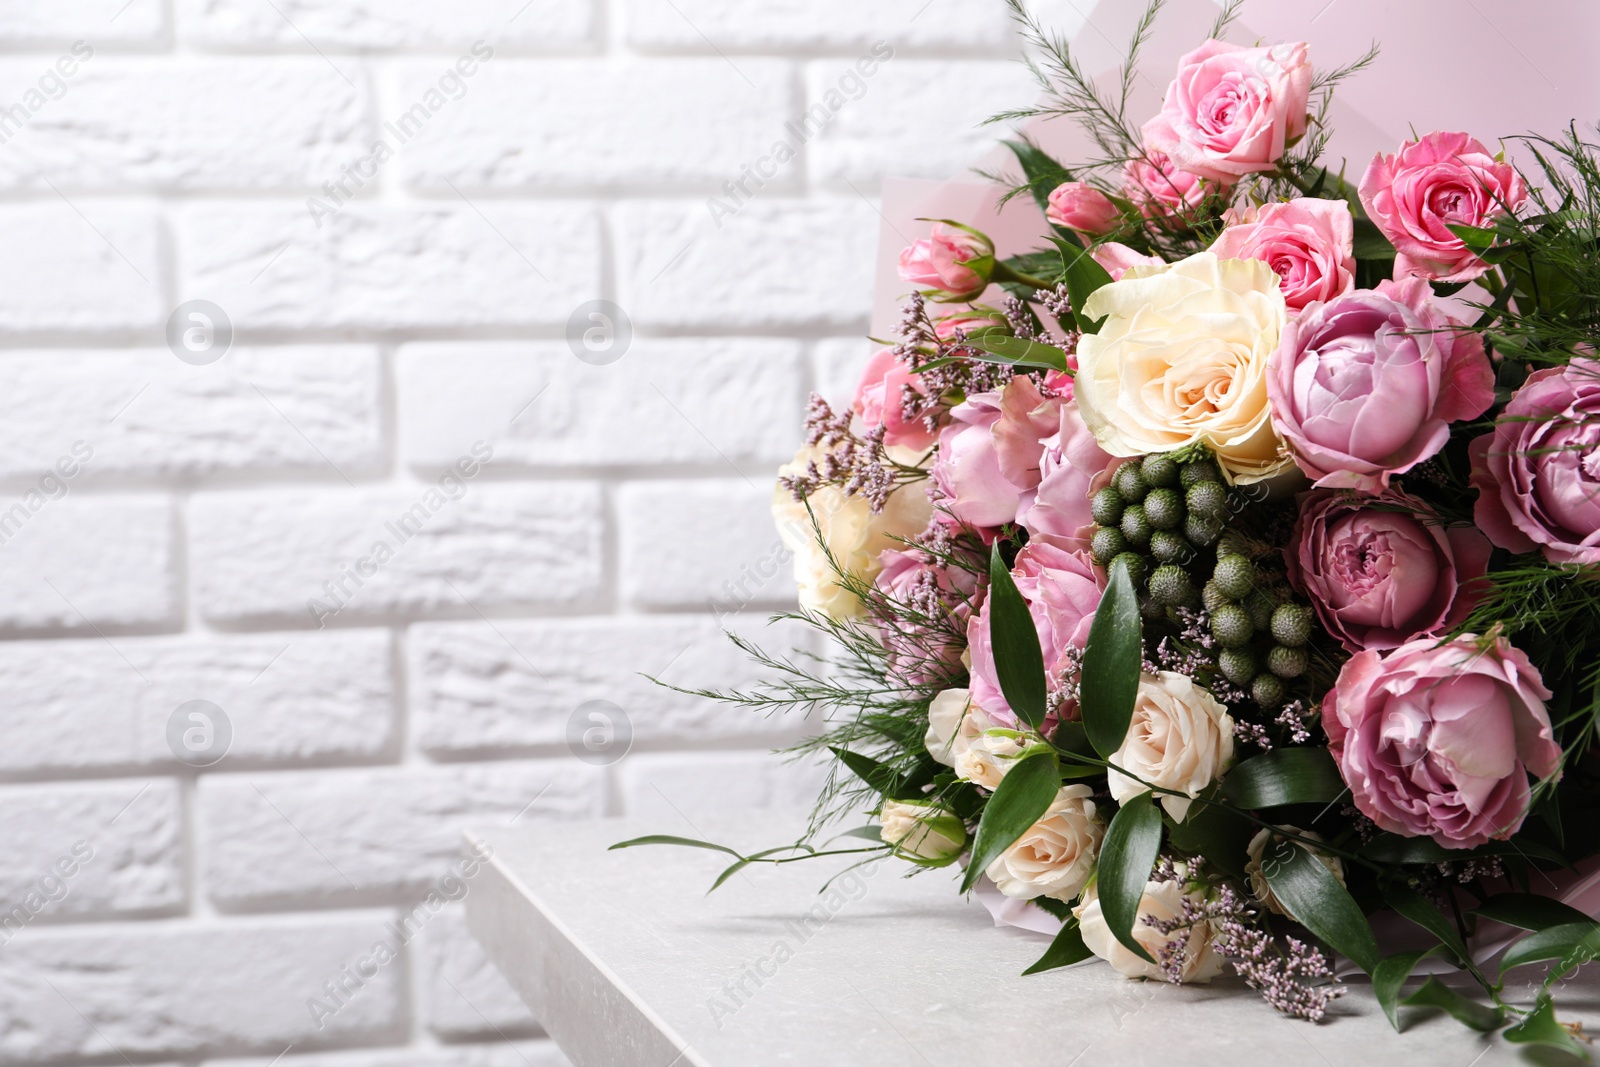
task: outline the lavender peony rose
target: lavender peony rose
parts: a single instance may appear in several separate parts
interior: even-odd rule
[[[1435,304],[1428,285],[1417,278],[1400,282],[1382,282],[1376,291],[1358,290],[1324,303],[1311,304],[1285,327],[1280,343],[1268,362],[1267,385],[1274,427],[1288,444],[1298,465],[1321,487],[1376,492],[1388,486],[1391,475],[1406,471],[1440,451],[1449,437],[1449,423],[1481,414],[1493,402],[1493,371],[1477,334],[1462,330]]]
[[[1600,564],[1600,361],[1579,357],[1566,366],[1534,372],[1514,396],[1493,431],[1471,442],[1472,483],[1479,491],[1474,518],[1495,544],[1514,552],[1540,551],[1553,563]]]
[[[1474,604],[1473,583],[1484,575],[1492,546],[1477,530],[1461,527],[1445,528],[1419,514],[1422,506],[1395,492],[1357,501],[1337,492],[1315,491],[1301,495],[1299,518],[1285,556],[1290,582],[1309,598],[1324,627],[1350,651],[1391,649],[1421,636],[1441,633],[1463,620]]]
[[[1019,591],[1027,601],[1040,641],[1050,693],[1059,694],[1062,673],[1087,642],[1089,629],[1102,592],[1100,579],[1087,556],[1042,543],[1030,543],[1020,551],[1011,572]],[[1016,729],[1017,721],[1000,688],[995,669],[990,630],[990,609],[987,601],[968,625],[968,639],[971,664],[971,699],[996,725]],[[1075,702],[1052,713],[1045,723],[1047,733],[1058,719],[1075,717]]]
[[[1059,431],[1061,399],[1044,397],[1030,378],[1020,376],[1012,379],[1001,391],[974,395],[951,410],[950,421],[941,432],[932,477],[952,518],[983,531],[1014,521],[1024,498],[1039,485],[1045,438]]]
[[[1075,403],[1068,400],[1060,406],[1060,422],[1058,432],[1044,440],[1040,466],[1041,476],[1037,488],[1019,509],[1016,521],[1029,533],[1030,541],[1047,542],[1070,551],[1087,552],[1096,525],[1090,509],[1090,497],[1098,490],[1109,484],[1116,465],[1121,462],[1104,451],[1082,418]]]
[[[1450,224],[1490,227],[1498,217],[1517,209],[1528,195],[1525,184],[1511,164],[1495,158],[1482,143],[1464,133],[1432,132],[1416,142],[1405,142],[1394,156],[1376,155],[1360,181],[1359,196],[1369,216],[1396,248],[1395,277],[1413,276],[1446,282],[1469,281],[1482,275],[1488,267],[1448,228]]]
[[[1410,642],[1386,654],[1366,650],[1349,659],[1322,705],[1331,751],[1359,809],[1381,828],[1408,837],[1428,836],[1447,849],[1466,849],[1511,836],[1523,823],[1530,796],[1529,773],[1542,778],[1557,773],[1561,755],[1543,702],[1552,696],[1526,655],[1503,639],[1482,639],[1468,635],[1442,645],[1432,637]]]

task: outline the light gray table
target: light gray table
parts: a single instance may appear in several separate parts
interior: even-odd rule
[[[1189,988],[1125,980],[1097,961],[1022,979],[1018,974],[1043,952],[1043,938],[995,927],[981,905],[956,896],[949,871],[902,878],[903,864],[889,862],[828,898],[816,893],[841,860],[751,868],[708,897],[706,890],[724,858],[708,851],[660,847],[607,852],[608,844],[645,833],[682,831],[659,821],[601,820],[492,830],[470,835],[494,851],[465,898],[470,925],[496,963],[577,1067],[743,1067],[772,1064],[938,1067],[1225,1064],[1229,1067],[1406,1064],[1421,1067],[1480,1067],[1531,1062],[1515,1046],[1479,1037],[1446,1017],[1419,1015],[1402,1036],[1390,1030],[1364,982],[1356,983],[1319,1026],[1281,1018],[1235,978]],[[776,820],[770,812],[699,825],[705,835],[748,851],[792,840],[797,820]],[[1600,1020],[1600,982],[1587,975],[1561,993],[1569,1015]]]

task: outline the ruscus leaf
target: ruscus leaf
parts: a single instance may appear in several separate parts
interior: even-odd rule
[[[1080,682],[1080,711],[1087,736],[1095,751],[1107,759],[1120,748],[1132,716],[1142,672],[1143,655],[1142,628],[1134,584],[1125,564],[1112,565],[1108,583],[1094,616],[1083,658]]]
[[[1100,854],[1097,884],[1102,913],[1113,936],[1131,951],[1147,961],[1154,962],[1145,948],[1134,939],[1132,932],[1139,918],[1139,906],[1160,849],[1162,834],[1162,818],[1150,794],[1142,794],[1128,800],[1116,813],[1107,831]]]
[[[986,803],[974,839],[970,860],[962,886],[962,892],[969,891],[993,860],[997,858],[1042,816],[1056,798],[1060,788],[1056,757],[1047,747],[1039,746],[1022,755],[1010,768]]]
[[[1036,628],[1026,602],[1018,590],[1006,565],[997,538],[991,550],[989,604],[992,652],[999,684],[1008,704],[1021,720],[1037,730],[1042,724],[1046,713],[1046,684],[1042,652]]]

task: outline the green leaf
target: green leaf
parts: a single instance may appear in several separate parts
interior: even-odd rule
[[[1225,797],[1243,808],[1260,808],[1302,803],[1330,803],[1346,792],[1346,786],[1328,750],[1321,748],[1284,748],[1276,749],[1244,761],[1229,772],[1223,782],[1222,791]]]
[[[1129,799],[1113,817],[1103,842],[1099,861],[1097,883],[1102,913],[1112,934],[1128,949],[1147,961],[1154,962],[1146,950],[1131,935],[1139,917],[1139,905],[1160,849],[1163,825],[1160,813],[1149,794],[1143,794]]]
[[[1337,952],[1349,958],[1370,975],[1380,959],[1375,938],[1369,923],[1354,899],[1334,875],[1310,850],[1296,842],[1285,839],[1270,848],[1263,857],[1262,869],[1269,885],[1289,915]]]
[[[1429,976],[1421,987],[1399,1003],[1406,1006],[1441,1008],[1466,1026],[1481,1032],[1489,1032],[1499,1028],[1504,1022],[1504,1011],[1477,1003],[1445,985],[1437,977]]]
[[[1591,919],[1551,927],[1531,933],[1511,946],[1502,958],[1500,970],[1501,974],[1520,966],[1548,960],[1561,960],[1563,972],[1600,956],[1600,924]]]
[[[1371,976],[1375,996],[1395,1031],[1401,1032],[1398,1013],[1398,998],[1400,991],[1416,966],[1422,959],[1437,952],[1441,946],[1434,946],[1433,948],[1400,953],[1383,958],[1374,969]]]
[[[1026,602],[1016,587],[1001,552],[1001,543],[997,537],[991,549],[989,602],[991,643],[997,678],[1004,697],[1019,719],[1035,729],[1039,728],[1045,717],[1047,692],[1042,653],[1037,631]]]
[[[1094,615],[1083,658],[1080,680],[1080,713],[1090,744],[1105,759],[1119,750],[1130,723],[1142,672],[1142,627],[1134,585],[1125,563],[1110,568],[1109,582]]]
[[[1490,898],[1471,911],[1474,915],[1515,928],[1537,931],[1564,924],[1579,924],[1593,921],[1590,917],[1578,910],[1551,898],[1529,893],[1501,893]]]
[[[891,798],[896,797],[901,790],[903,781],[899,773],[892,768],[872,758],[837,747],[829,746],[834,755],[873,790],[883,796]]]
[[[1068,919],[1045,953],[1039,960],[1022,972],[1024,976],[1062,967],[1079,962],[1090,957],[1092,953],[1084,942],[1077,919]]]
[[[742,858],[742,854],[736,850],[725,846],[699,840],[669,835],[648,835],[619,842],[609,846],[608,851],[644,845],[669,845],[707,849]]]
[[[1029,189],[1041,211],[1048,211],[1048,195],[1062,183],[1073,180],[1071,172],[1064,166],[1028,140],[1004,140],[1004,144],[1013,152],[1022,168]]]
[[[1469,963],[1470,955],[1460,933],[1445,915],[1413,889],[1403,884],[1397,884],[1389,888],[1385,894],[1386,902],[1397,912],[1407,919],[1435,936],[1455,957],[1463,966]]]
[[[1060,783],[1055,754],[1043,746],[1038,746],[1019,757],[1002,779],[985,806],[973,843],[971,857],[962,886],[962,892],[969,891],[989,865],[1009,847],[1044,814],[1059,793]]]
[[[1436,864],[1488,856],[1515,855],[1546,860],[1565,866],[1565,859],[1550,848],[1524,838],[1517,841],[1493,841],[1472,850],[1447,850],[1429,838],[1408,838],[1381,832],[1363,847],[1363,855],[1376,862],[1391,864]]]
[[[1352,248],[1354,257],[1359,260],[1393,260],[1397,254],[1394,246],[1375,224],[1368,219],[1356,218],[1354,222]]]
[[[1103,320],[1091,320],[1080,311],[1091,294],[1112,281],[1110,274],[1092,258],[1089,250],[1063,239],[1053,238],[1054,242],[1061,252],[1064,278],[1073,311],[1079,330],[1087,334],[1097,333]]]
[[[1587,1059],[1587,1050],[1555,1018],[1553,1001],[1546,993],[1538,998],[1535,1008],[1518,1023],[1502,1032],[1503,1039],[1515,1043],[1551,1046],[1568,1052],[1572,1056]]]
[[[992,362],[1015,366],[1022,366],[1066,371],[1068,366],[1066,353],[1059,348],[1038,342],[1009,335],[998,329],[984,331],[977,336],[968,338],[967,345],[995,358],[985,360],[982,355],[976,357],[985,362]]]

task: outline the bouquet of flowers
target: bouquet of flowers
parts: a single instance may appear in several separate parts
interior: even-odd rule
[[[1233,7],[1180,63],[1159,111],[1136,129],[1127,118],[1132,54],[1118,94],[1097,88],[1066,46],[1012,0],[1045,95],[1040,106],[998,117],[1076,118],[1101,156],[1071,168],[1026,139],[1008,142],[1022,173],[1010,193],[1034,196],[1049,222],[1033,252],[1007,258],[973,225],[944,219],[900,254],[900,276],[911,288],[898,338],[870,358],[849,411],[812,398],[805,447],[781,472],[773,509],[794,558],[803,620],[831,637],[832,656],[815,664],[748,651],[780,673],[772,684],[718,696],[756,708],[822,711],[825,727],[800,749],[832,754],[832,773],[805,841],[736,859],[731,869],[848,853],[898,857],[919,870],[962,865],[961,889],[1042,908],[1061,928],[1033,972],[1098,956],[1126,976],[1204,983],[1228,964],[1282,1013],[1317,1021],[1340,992],[1335,955],[1367,973],[1391,1023],[1406,1005],[1442,1009],[1476,1029],[1582,1052],[1551,1004],[1554,983],[1600,951],[1600,925],[1589,916],[1600,844],[1594,751],[1600,691],[1600,157],[1578,132],[1522,139],[1534,164],[1526,173],[1468,133],[1430,132],[1373,159],[1355,184],[1323,163],[1331,88],[1372,58],[1318,74],[1305,43],[1244,47],[1224,41]],[[1504,973],[1536,962],[1545,968],[1530,998],[1506,999]],[[843,817],[866,810],[877,818],[847,848],[823,842]],[[1433,977],[1443,963],[1466,974],[1477,989]],[[1147,38],[1157,3],[1141,22],[1131,53]],[[1420,949],[1385,952],[1405,932]]]

